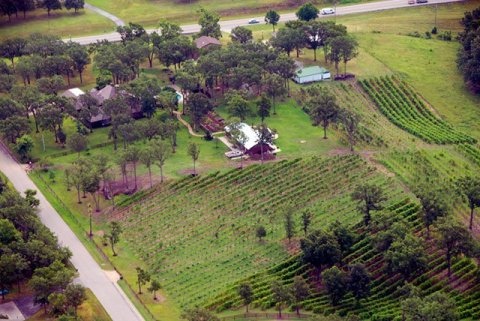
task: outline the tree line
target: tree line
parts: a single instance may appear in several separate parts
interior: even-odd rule
[[[78,308],[86,298],[85,289],[80,285],[71,283],[75,272],[69,266],[69,260],[72,254],[68,248],[60,246],[57,239],[40,221],[36,213],[39,202],[35,197],[37,191],[27,190],[24,198],[10,186],[6,179],[0,176],[0,287],[2,291],[2,300],[6,297],[8,291],[20,293],[24,290],[26,284],[33,293],[35,302],[42,305],[47,313],[56,316],[76,316]]]
[[[468,87],[475,93],[480,93],[480,35],[480,7],[470,12],[466,12],[464,18],[462,18],[461,23],[465,30],[459,34],[458,38],[461,45],[457,57],[457,65],[460,71],[463,73],[464,79]]]
[[[69,10],[73,9],[76,14],[79,10],[84,8],[85,0],[3,0],[0,4],[0,13],[5,16],[8,16],[8,21],[11,22],[11,18],[14,14],[18,18],[18,13],[23,13],[23,18],[25,19],[27,15],[27,12],[36,10],[38,8],[47,10],[48,17],[52,10],[60,10],[63,8]]]

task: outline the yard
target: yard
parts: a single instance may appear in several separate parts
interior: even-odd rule
[[[81,11],[76,14],[72,10],[68,11],[64,9],[59,11],[52,11],[48,18],[46,10],[38,9],[27,13],[27,17],[24,21],[22,12],[18,18],[12,17],[12,22],[8,22],[8,18],[5,16],[0,17],[0,41],[7,38],[18,37],[26,37],[33,32],[56,35],[66,39],[77,36],[84,35],[89,35],[107,33],[113,32],[115,27],[114,23],[106,18],[90,10],[86,9]]]

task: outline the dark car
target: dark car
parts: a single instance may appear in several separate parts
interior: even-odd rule
[[[428,0],[416,0],[416,3],[419,4],[424,3],[428,3]]]

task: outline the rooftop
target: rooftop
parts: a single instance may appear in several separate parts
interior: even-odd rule
[[[206,36],[201,36],[195,40],[196,47],[199,49],[201,49],[209,45],[216,45],[221,46],[221,42],[217,39],[212,37]]]
[[[322,67],[318,66],[312,66],[308,67],[302,68],[296,71],[296,75],[300,77],[306,77],[318,74],[323,74],[328,72],[328,70]]]

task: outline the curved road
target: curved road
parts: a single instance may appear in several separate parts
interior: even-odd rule
[[[119,286],[109,278],[92,257],[80,241],[60,216],[45,198],[28,176],[23,168],[9,155],[4,146],[0,142],[0,171],[4,173],[13,185],[19,192],[23,192],[27,189],[32,189],[37,191],[37,197],[40,201],[38,214],[43,224],[56,234],[61,245],[69,247],[73,254],[71,261],[80,274],[78,279],[85,287],[90,288],[101,303],[113,321],[143,321],[144,319],[126,296]]]
[[[339,7],[337,9],[337,15],[343,15],[379,11],[407,7],[412,7],[446,3],[453,2],[460,2],[465,0],[429,0],[429,2],[425,4],[419,4],[409,5],[407,0],[388,0],[386,1],[382,1]],[[73,38],[71,40],[79,43],[83,45],[93,44],[101,40],[107,40],[113,42],[121,40],[119,34],[115,32],[93,36],[89,36]],[[229,32],[235,27],[240,26],[245,26],[249,25],[248,22],[251,18],[220,21],[220,24],[222,31]],[[188,34],[196,33],[200,31],[200,26],[196,24],[195,24],[181,26],[183,33]],[[281,14],[280,22],[284,22],[297,19],[295,13]],[[263,23],[265,17],[254,17]],[[146,31],[150,33],[156,31],[156,29],[150,29]],[[121,21],[120,19],[110,14],[109,15]],[[321,19],[326,16],[320,16]],[[97,8],[99,10],[106,12]]]
[[[125,25],[124,21],[117,17],[95,6],[86,3],[85,2],[84,7],[93,11],[103,16],[112,21],[118,26],[123,26]]]

